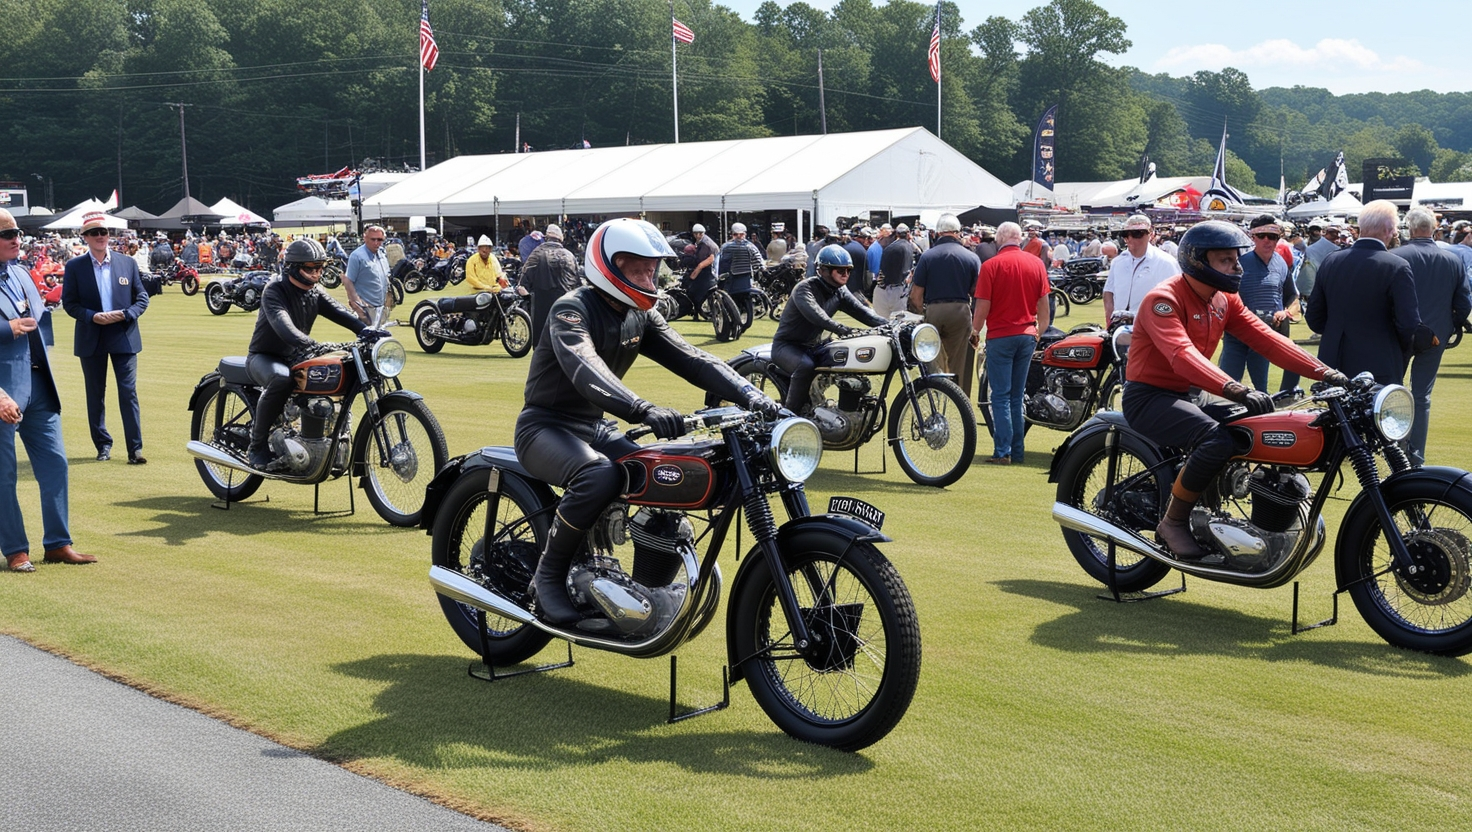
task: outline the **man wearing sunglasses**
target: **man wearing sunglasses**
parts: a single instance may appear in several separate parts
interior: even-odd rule
[[[1255,248],[1241,257],[1242,277],[1239,294],[1244,305],[1270,327],[1283,334],[1283,323],[1295,321],[1299,313],[1298,294],[1290,274],[1290,266],[1277,250],[1282,236],[1282,227],[1272,215],[1262,214],[1250,221],[1248,232]],[[1268,358],[1252,350],[1242,341],[1229,333],[1224,336],[1219,364],[1222,370],[1235,381],[1242,381],[1245,368],[1256,390],[1267,391]]]
[[[1152,221],[1145,214],[1134,214],[1127,218],[1122,233],[1127,251],[1111,261],[1102,296],[1106,321],[1112,321],[1116,312],[1133,314],[1150,290],[1179,271],[1175,260],[1151,244]]]
[[[112,219],[100,211],[84,214],[82,232],[89,251],[69,261],[64,268],[62,307],[76,322],[74,329],[74,354],[80,359],[85,385],[89,428],[99,461],[108,461],[114,439],[106,427],[105,398],[109,362],[116,382],[120,414],[127,446],[129,464],[145,464],[137,388],[137,356],[142,347],[137,320],[148,308],[149,299],[139,275],[136,261],[109,248],[110,232],[105,223]]]

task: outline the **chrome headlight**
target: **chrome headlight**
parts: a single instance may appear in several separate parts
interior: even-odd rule
[[[929,363],[933,361],[939,356],[942,346],[942,340],[936,327],[927,323],[916,326],[911,332],[910,339],[911,352],[919,363]]]
[[[803,482],[817,470],[822,453],[822,438],[817,426],[807,419],[793,417],[777,422],[772,431],[770,449],[771,463],[780,476],[788,482]]]
[[[401,373],[406,361],[407,353],[403,345],[395,339],[386,338],[377,342],[372,348],[370,359],[377,372],[384,377],[389,378],[397,377]]]
[[[1381,434],[1389,441],[1396,442],[1405,439],[1410,433],[1414,416],[1414,400],[1408,389],[1400,385],[1386,385],[1376,395],[1373,403],[1372,412],[1375,425]]]

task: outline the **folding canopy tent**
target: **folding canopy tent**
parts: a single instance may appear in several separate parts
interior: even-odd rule
[[[178,202],[167,211],[152,220],[145,220],[140,223],[143,228],[166,229],[182,229],[192,226],[213,225],[222,219],[221,215],[200,201],[191,197],[185,197]]]
[[[42,227],[48,230],[71,230],[80,229],[85,215],[92,212],[101,212],[105,210],[103,201],[93,199],[89,199],[71,209],[61,216],[47,223]],[[109,214],[105,214],[103,222],[108,228],[124,229],[128,226],[125,220]]]
[[[223,226],[262,225],[269,226],[270,222],[263,217],[247,209],[227,197],[210,206],[212,211],[224,217],[219,224]]]
[[[279,225],[304,226],[338,224],[347,224],[353,221],[351,205],[347,200],[327,200],[314,196],[309,196],[273,209],[274,222]]]

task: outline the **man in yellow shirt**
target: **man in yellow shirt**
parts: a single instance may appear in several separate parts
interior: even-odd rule
[[[466,282],[474,291],[497,291],[508,286],[498,259],[493,253],[493,244],[488,236],[482,234],[477,243],[477,253],[466,260]]]

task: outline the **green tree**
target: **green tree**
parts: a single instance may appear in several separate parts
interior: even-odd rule
[[[1420,175],[1426,174],[1430,169],[1440,148],[1435,138],[1430,130],[1417,123],[1410,123],[1398,128],[1390,142],[1400,156],[1416,166]]]

